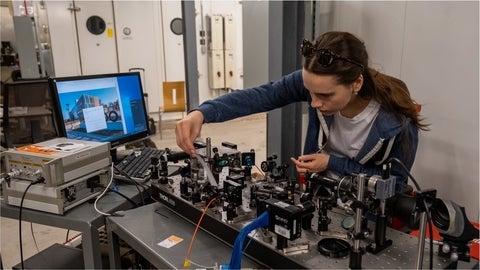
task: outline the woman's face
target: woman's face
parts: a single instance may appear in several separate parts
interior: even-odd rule
[[[330,115],[346,108],[356,97],[355,93],[361,88],[361,82],[356,81],[350,85],[346,85],[338,84],[334,75],[319,75],[303,69],[302,75],[305,88],[309,90],[312,100],[311,106],[315,108],[325,115]]]

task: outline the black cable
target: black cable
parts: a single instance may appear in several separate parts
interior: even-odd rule
[[[66,237],[65,242],[68,242],[69,240],[69,235],[70,229],[67,229]]]
[[[139,205],[134,201],[130,198],[116,190],[111,188],[109,188],[109,191],[113,192],[119,195],[124,198],[128,201],[133,204],[134,207],[138,207]]]
[[[429,256],[430,261],[429,264],[429,269],[433,269],[433,230],[431,222],[431,215],[430,210],[426,202],[424,197],[422,196],[421,198],[424,205],[425,210],[427,217],[427,225],[429,229],[430,238],[429,245],[430,249]],[[402,168],[407,174],[414,184],[416,189],[420,192],[421,192],[421,188],[416,180],[405,165],[397,158],[393,157],[389,159],[388,159],[386,163],[391,163],[391,161],[394,161],[402,167]]]
[[[408,169],[403,163],[403,162],[398,159],[399,158],[392,157],[385,162],[387,163],[391,163],[391,161],[394,161],[399,164],[402,168],[407,174],[410,179],[411,179],[415,186],[418,191],[421,191],[420,186],[419,187],[418,183],[415,178],[411,174]]]
[[[122,169],[113,164],[114,169],[116,169],[118,171],[133,183],[137,189],[140,195],[141,199],[142,205],[145,205],[145,201],[143,196],[143,192],[141,190],[140,192],[139,183],[133,179]],[[145,192],[145,189],[144,190]]]
[[[108,190],[109,192],[113,192],[119,195],[131,203],[134,207],[138,207],[139,205],[134,201],[130,198],[124,194],[112,188],[109,188]],[[105,188],[106,187],[100,184],[95,184],[95,187]]]
[[[21,264],[21,268],[24,269],[23,246],[22,233],[22,225],[21,227],[22,221],[22,215],[23,203],[28,190],[30,187],[36,184],[45,182],[45,178],[41,177],[40,177],[36,179],[38,180],[33,181],[28,185],[23,194],[21,200],[19,208],[19,234],[20,250]]]

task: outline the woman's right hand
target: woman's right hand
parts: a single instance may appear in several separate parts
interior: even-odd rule
[[[204,119],[203,115],[200,111],[196,110],[191,112],[185,117],[177,122],[175,127],[176,139],[177,145],[183,150],[191,155],[197,154],[193,143],[200,133],[203,123]]]
[[[292,157],[290,158],[292,162],[296,165],[297,172],[302,174],[308,172],[321,172],[326,170],[329,161],[330,155],[323,153],[317,153],[313,154],[309,154],[300,156],[297,158]]]

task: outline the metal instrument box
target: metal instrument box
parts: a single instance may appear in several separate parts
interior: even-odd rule
[[[27,192],[27,187],[33,182],[26,180],[22,180],[13,178],[9,183],[3,182],[2,190],[3,188],[5,202],[10,205],[19,206],[22,204],[22,197],[25,195],[22,207],[62,215],[67,211],[95,197],[100,194],[108,183],[111,176],[110,166],[105,168],[95,171],[74,180],[62,184],[58,186],[54,186],[48,187],[43,184],[31,185]]]
[[[104,168],[111,165],[110,144],[107,142],[96,142],[79,140],[75,140],[64,138],[58,138],[42,142],[4,151],[6,172],[12,179],[17,179],[34,181],[41,177],[45,178],[45,186],[49,187],[54,186],[58,186]]]

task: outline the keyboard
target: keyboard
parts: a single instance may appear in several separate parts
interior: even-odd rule
[[[161,156],[165,154],[165,150],[161,149],[147,147],[143,147],[135,150],[115,166],[117,169],[114,170],[114,178],[122,180],[130,180],[125,174],[126,174],[132,179],[139,182],[144,182],[149,180],[151,175],[151,157],[156,157],[159,161]]]

